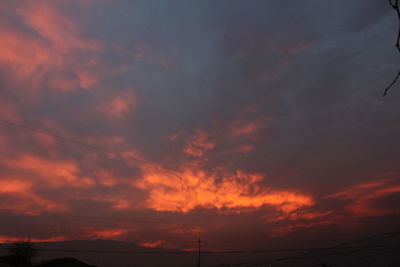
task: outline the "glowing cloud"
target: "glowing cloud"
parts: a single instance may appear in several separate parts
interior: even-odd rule
[[[145,247],[151,248],[155,248],[160,246],[165,242],[162,240],[156,240],[158,241],[153,241],[141,243],[138,245]]]
[[[38,157],[31,155],[23,155],[15,159],[8,160],[7,165],[13,168],[16,168],[22,170],[29,171],[31,175],[44,180],[52,186],[62,186],[67,185],[75,187],[82,187],[93,186],[94,182],[88,178],[81,178],[79,175],[79,169],[75,162],[71,161],[52,160]]]
[[[100,75],[98,65],[93,55],[86,55],[82,57],[82,52],[98,52],[102,44],[96,40],[82,37],[79,28],[71,17],[61,11],[57,2],[34,1],[36,2],[22,2],[12,8],[23,26],[7,22],[0,29],[2,37],[0,41],[0,65],[4,65],[14,78],[14,82],[21,85],[29,82],[29,89],[23,91],[30,91],[33,96],[37,97],[37,92],[47,85],[53,90],[68,92],[80,88],[90,89],[98,83]]]
[[[195,235],[200,235],[198,234],[203,233],[206,231],[204,227],[187,225],[183,224],[168,224],[170,225],[165,225],[161,227],[161,229],[173,234],[188,235],[192,236]]]
[[[31,238],[27,239],[27,241],[32,242],[53,242],[64,241],[65,239],[65,237],[59,236],[60,237],[44,238]],[[0,243],[8,243],[22,241],[26,240],[19,237],[0,236]]]
[[[26,181],[22,181],[11,179],[9,180],[0,180],[0,193],[24,193],[31,187],[31,183]]]
[[[89,233],[86,234],[91,238],[89,239],[107,239],[111,240],[119,237],[120,236],[129,232],[127,229],[114,229],[98,230],[94,230],[89,228],[85,230]]]
[[[159,211],[165,211],[188,212],[197,208],[216,209],[223,213],[250,211],[267,206],[275,208],[283,212],[288,213],[299,208],[313,205],[314,202],[311,196],[296,193],[288,191],[274,190],[261,186],[260,183],[262,176],[257,174],[248,174],[239,170],[234,173],[222,172],[207,173],[192,166],[191,168],[187,167],[180,173],[167,172],[163,172],[156,169],[148,169],[144,171],[144,177],[136,183],[136,186],[144,190],[148,191],[149,196],[146,202],[147,207]]]
[[[351,186],[342,191],[326,196],[327,199],[345,199],[352,202],[345,209],[358,217],[381,216],[388,214],[392,214],[400,212],[400,209],[387,208],[383,208],[376,205],[375,202],[380,199],[386,197],[397,194],[400,194],[400,184],[398,178],[385,178],[387,179],[378,180],[370,182],[358,184],[354,186]]]
[[[115,93],[111,96],[104,97],[99,99],[96,104],[96,109],[107,116],[110,119],[120,119],[130,114],[131,111],[135,108],[137,104],[137,100],[133,93],[131,88],[130,90],[126,90],[118,93]]]
[[[14,177],[13,179],[9,178],[7,179],[1,178],[0,183],[0,197],[4,200],[9,200],[0,202],[0,210],[7,210],[16,213],[30,214],[32,215],[40,213],[44,211],[61,211],[66,209],[65,205],[61,203],[56,203],[41,196],[34,192],[33,191],[33,183],[31,182],[20,180]]]
[[[400,212],[399,208],[393,208],[383,207],[379,203],[383,198],[392,196],[400,193],[400,185],[397,177],[397,173],[384,174],[382,179],[357,184],[348,187],[338,192],[325,196],[323,201],[328,201],[345,200],[344,205],[332,209],[316,210],[312,207],[305,209],[292,212],[288,214],[284,214],[280,216],[270,218],[266,216],[267,222],[271,223],[280,222],[285,226],[278,226],[270,228],[272,236],[277,237],[285,235],[296,230],[318,226],[335,224],[343,226],[351,227],[355,224],[358,225],[359,219],[367,217],[378,217],[390,214],[396,214]]]
[[[254,134],[260,129],[264,127],[266,123],[266,119],[259,119],[257,120],[250,121],[246,120],[238,120],[231,122],[228,126],[229,132],[232,137],[244,136],[248,136]]]
[[[190,138],[190,139],[187,143],[186,147],[183,150],[184,153],[193,156],[198,157],[203,156],[205,152],[214,148],[215,144],[211,141],[207,138],[209,138],[209,134],[202,129],[198,129],[196,135]]]

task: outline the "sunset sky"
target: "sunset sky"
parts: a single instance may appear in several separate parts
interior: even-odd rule
[[[292,247],[307,244],[339,241],[366,234],[394,230],[400,223],[400,85],[395,85],[384,99],[380,96],[399,70],[399,54],[394,46],[398,27],[397,15],[386,0],[285,1],[279,0],[166,1],[162,0],[81,0],[21,1],[3,0],[0,6],[0,242],[22,238],[38,241],[89,239],[111,239],[131,242],[150,247],[189,249],[196,246],[195,240],[201,237],[208,249],[247,249],[273,246]]]

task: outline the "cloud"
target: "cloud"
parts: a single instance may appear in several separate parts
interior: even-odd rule
[[[43,238],[31,238],[27,239],[16,237],[0,236],[0,243],[6,243],[17,242],[23,240],[28,240],[31,242],[57,242],[64,241],[65,239],[65,237],[59,236],[61,237]]]
[[[160,246],[165,242],[162,240],[156,240],[158,241],[153,241],[141,243],[139,245],[144,247],[155,248]]]
[[[71,161],[65,161],[53,160],[45,159],[30,155],[22,155],[18,158],[13,160],[9,160],[6,164],[11,168],[19,169],[23,172],[29,172],[34,177],[41,179],[48,184],[52,186],[58,187],[67,185],[71,186],[82,187],[94,186],[94,182],[88,178],[82,178],[79,174],[79,170],[75,162]]]
[[[360,220],[367,218],[376,218],[399,213],[399,209],[387,202],[394,201],[388,197],[400,197],[400,188],[399,184],[398,173],[387,173],[381,175],[381,179],[359,183],[348,187],[338,192],[323,197],[323,199],[317,201],[320,205],[304,208],[306,209],[298,210],[276,217],[270,217],[266,216],[267,221],[271,223],[278,222],[284,222],[284,226],[278,224],[272,228],[272,235],[277,237],[286,235],[294,231],[299,231],[308,228],[312,228],[318,226],[328,226],[337,225],[345,227],[353,227],[353,225],[359,225]]]
[[[383,216],[387,214],[395,214],[400,212],[400,210],[395,208],[388,208],[383,206],[377,205],[379,200],[394,195],[400,195],[400,182],[398,178],[399,174],[395,173],[390,175],[391,177],[365,183],[361,183],[347,188],[342,191],[327,196],[328,199],[343,199],[351,202],[346,207],[346,211],[352,213],[356,217],[360,217]]]
[[[106,96],[100,97],[96,104],[96,108],[108,118],[112,120],[117,120],[130,115],[132,111],[136,108],[137,104],[137,100],[135,96],[132,92],[132,90],[125,90],[118,93],[114,93],[110,96]]]
[[[164,225],[161,227],[160,228],[165,231],[165,230],[170,233],[175,234],[183,235],[187,235],[191,236],[198,235],[205,232],[206,231],[204,225],[203,227],[199,226],[194,226],[182,224],[170,224],[168,225]]]
[[[266,119],[262,118],[259,118],[252,121],[246,120],[245,119],[241,120],[237,120],[230,123],[229,122],[228,129],[228,134],[232,136],[232,137],[247,136],[253,136],[261,129],[266,127]]]
[[[4,225],[0,238],[24,237],[33,232],[35,240],[50,240],[80,238],[109,238],[165,247],[188,248],[199,235],[210,240],[210,247],[228,247],[238,240],[243,247],[262,247],[269,236],[292,243],[296,236],[317,234],[319,229],[329,229],[329,233],[349,228],[355,234],[363,229],[391,228],[400,212],[397,206],[399,194],[399,111],[398,91],[393,90],[391,98],[380,99],[380,87],[392,78],[390,72],[398,65],[391,49],[394,24],[387,4],[369,0],[294,3],[286,5],[276,1],[234,1],[230,4],[204,1],[179,3],[174,1],[154,5],[146,1],[42,1],[33,2],[9,1],[0,5],[0,119],[16,122],[24,127],[0,124],[0,218]],[[85,215],[113,220],[83,219],[78,215]]]
[[[124,229],[98,229],[91,227],[87,227],[89,228],[84,228],[85,232],[85,233],[82,234],[81,238],[89,239],[90,240],[102,239],[109,240],[113,240],[117,239],[132,230]]]
[[[200,129],[198,129],[196,134],[190,138],[190,139],[187,143],[185,148],[183,150],[184,153],[193,156],[198,157],[203,156],[206,151],[212,149],[216,146],[215,145],[212,141],[208,140],[209,136],[204,130]]]
[[[0,187],[1,185],[0,194],[1,201],[0,208],[1,210],[5,210],[14,213],[18,213],[36,215],[46,211],[62,211],[66,210],[66,206],[62,203],[57,203],[54,201],[47,199],[43,197],[38,193],[34,192],[33,185],[31,182],[15,179],[17,178],[10,178],[6,179],[2,178],[0,181]]]
[[[88,89],[93,88],[99,81],[99,70],[94,55],[83,56],[85,52],[99,52],[102,44],[97,40],[83,37],[78,26],[70,17],[61,11],[61,7],[55,2],[50,3],[39,1],[34,3],[28,2],[20,4],[10,8],[19,19],[18,23],[7,22],[1,29],[3,37],[0,43],[1,50],[0,57],[0,64],[4,66],[14,78],[14,83],[20,86],[29,85],[25,92],[31,92],[32,96],[37,96],[38,91],[43,89],[43,86],[49,86],[49,89],[64,92],[74,91],[81,88]]]
[[[223,213],[239,212],[253,211],[268,206],[286,212],[291,212],[302,207],[312,206],[314,202],[311,196],[288,191],[274,190],[257,185],[262,180],[262,176],[255,174],[249,174],[239,170],[233,173],[226,172],[222,169],[218,172],[206,172],[198,168],[194,165],[189,165],[180,172],[161,172],[153,168],[144,170],[144,177],[134,185],[149,192],[149,196],[146,201],[147,207],[160,211],[165,211],[188,212],[197,208],[216,209]]]

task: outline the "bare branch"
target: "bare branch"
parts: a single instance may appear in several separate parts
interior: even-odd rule
[[[382,97],[386,96],[387,92],[397,81],[400,76],[400,69],[399,71],[395,78],[390,84],[388,87],[386,87],[382,96]]]
[[[389,0],[389,2],[393,9],[395,9],[398,16],[399,24],[397,38],[395,46],[400,54],[400,15],[399,0]],[[400,70],[388,87],[386,87],[382,96],[382,97],[386,96],[386,95],[388,91],[397,81],[400,76]]]
[[[398,16],[399,22],[400,25],[400,12],[399,5],[399,0],[395,0],[395,4],[393,6],[392,2],[390,2],[392,6],[396,11]],[[400,26],[399,27],[397,38],[396,45],[395,45],[400,53]]]
[[[393,0],[390,0],[389,1],[390,4],[395,10],[398,4],[398,0],[394,0],[395,1],[393,4]]]

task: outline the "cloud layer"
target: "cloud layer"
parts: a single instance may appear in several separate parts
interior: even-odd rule
[[[313,0],[287,5],[277,1],[195,1],[77,1],[73,3],[59,1],[10,1],[0,4],[0,218],[2,222],[0,241],[29,237],[35,240],[94,239],[98,238],[128,240],[145,246],[190,249],[199,234],[206,239],[210,248],[245,248],[267,246],[263,240],[272,239],[284,245],[307,237],[317,242],[319,233],[333,230],[354,235],[390,227],[399,221],[398,199],[400,195],[399,90],[393,89],[385,99],[380,98],[382,90],[398,67],[393,46],[396,22],[389,5],[375,1],[337,1],[328,4]],[[233,240],[241,240],[240,244],[232,245]]]

